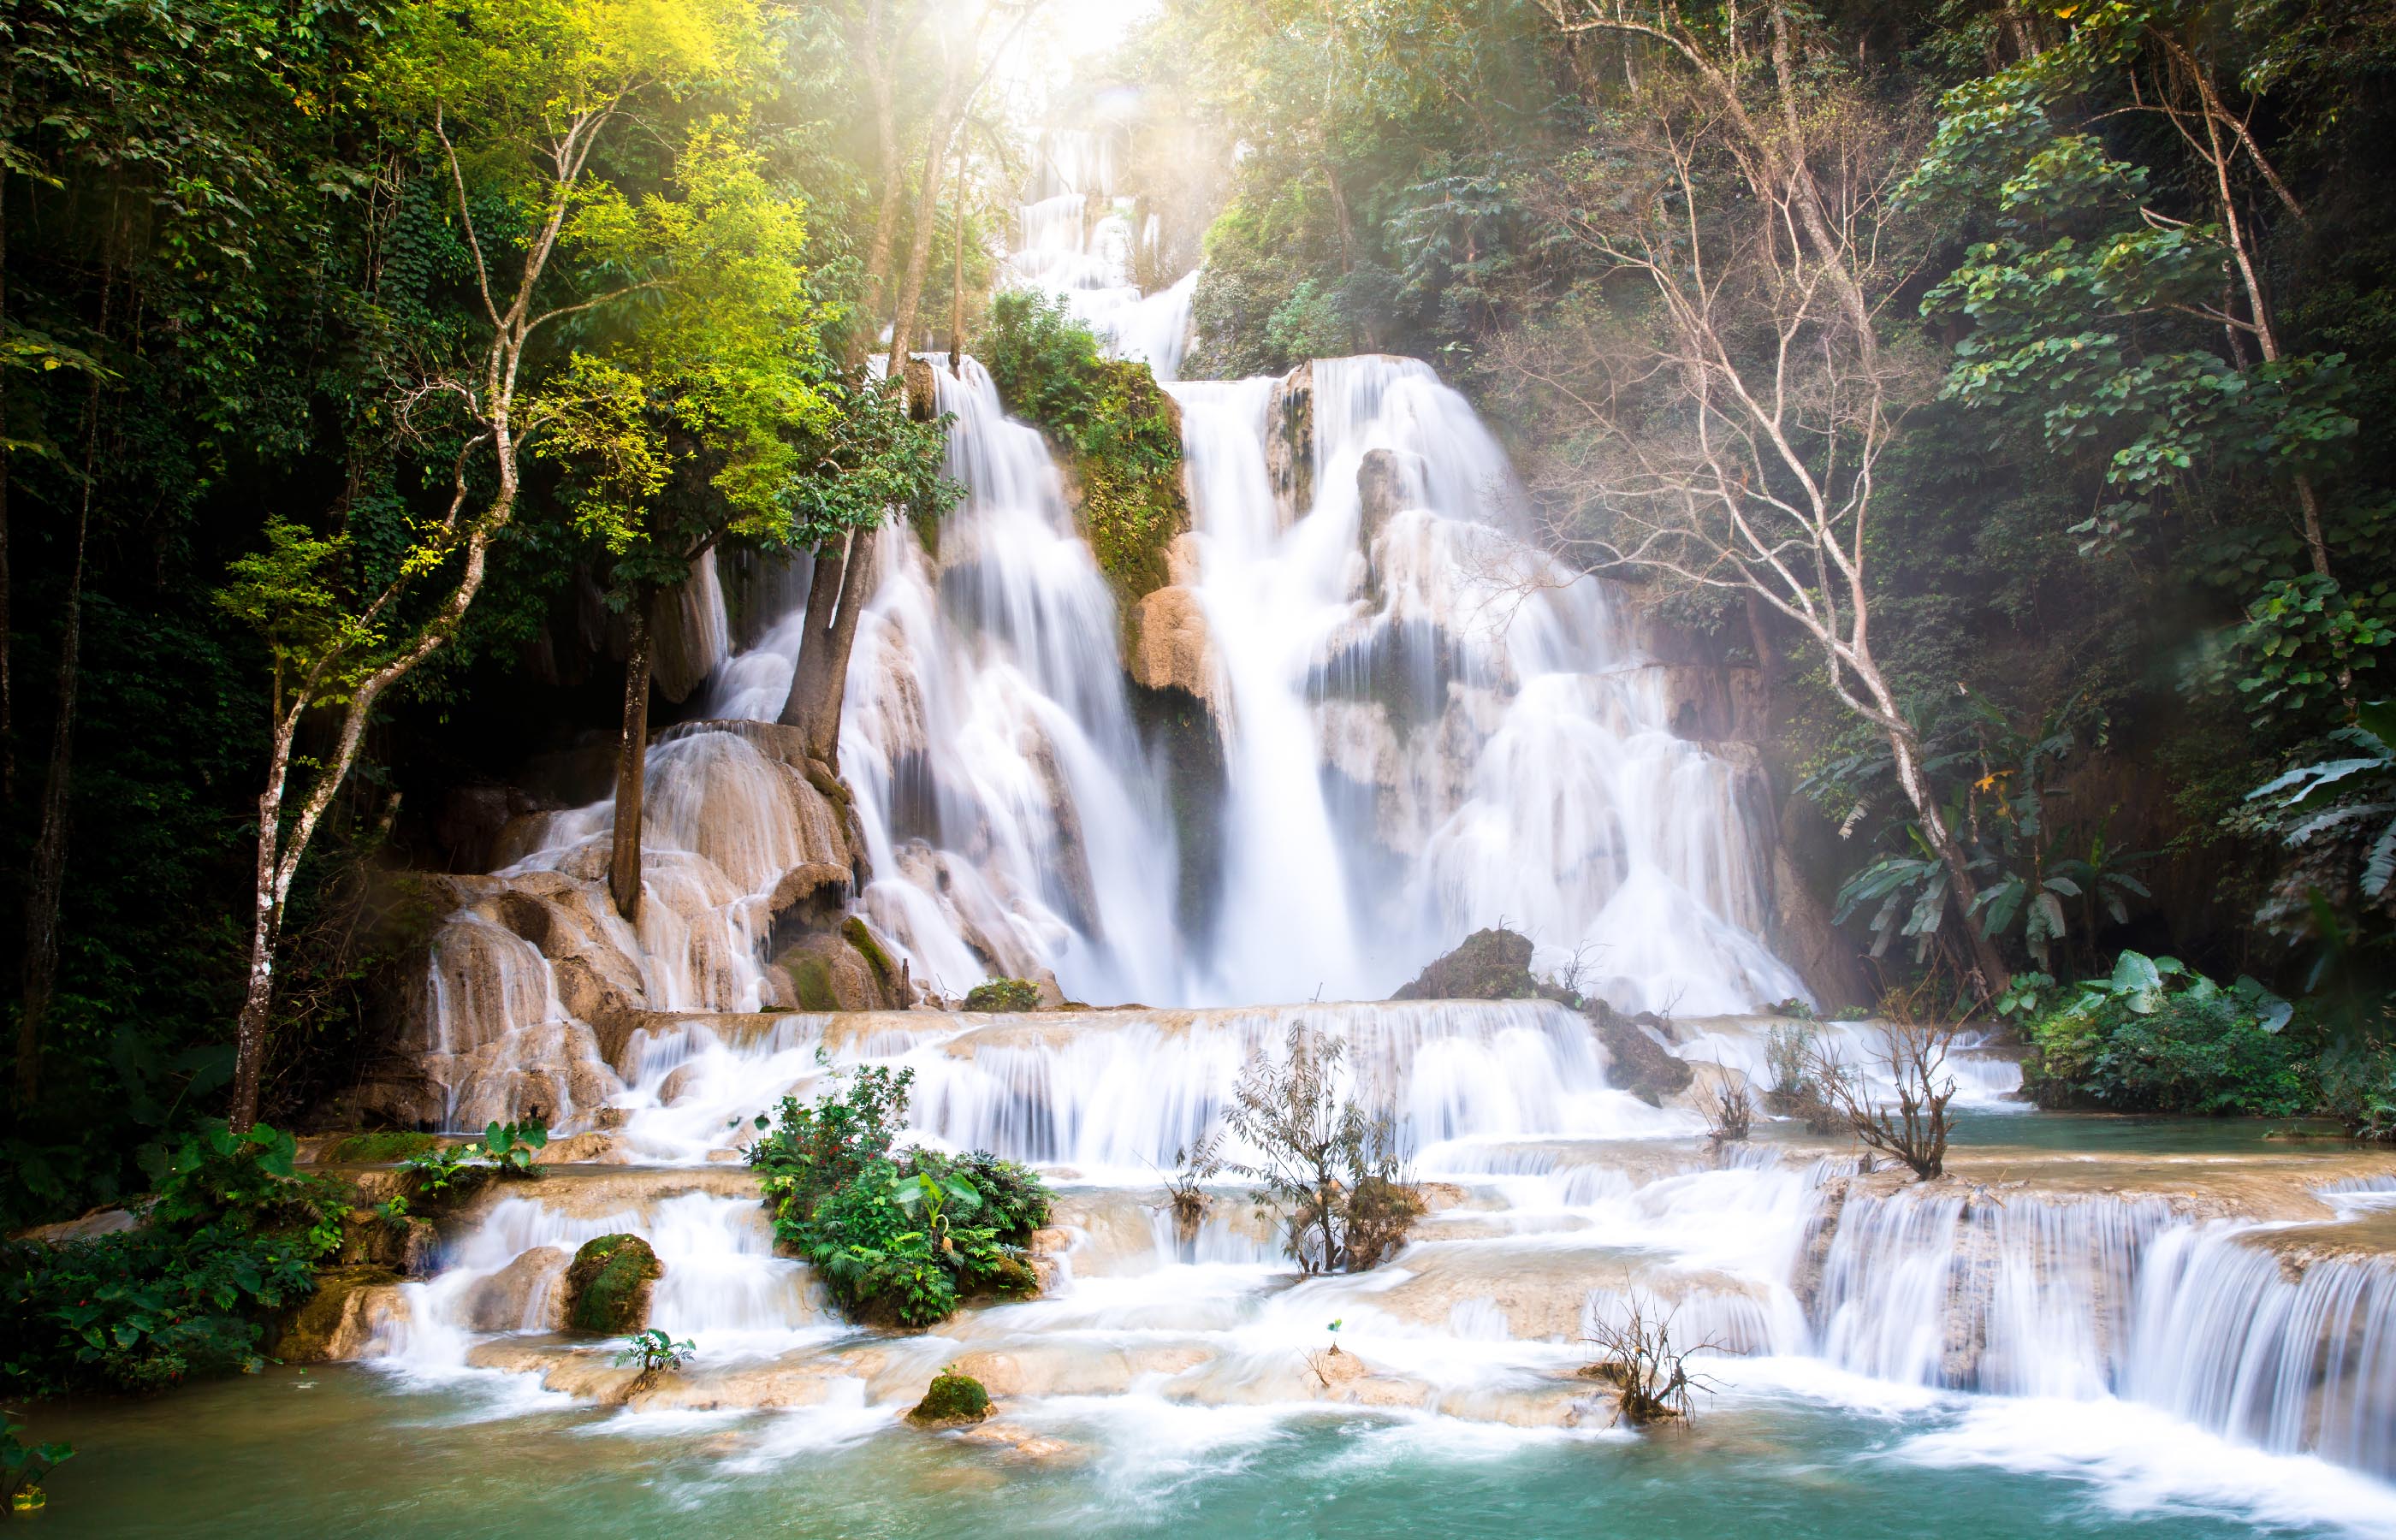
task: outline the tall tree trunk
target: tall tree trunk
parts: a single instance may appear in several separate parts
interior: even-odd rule
[[[963,352],[963,258],[965,247],[965,155],[962,141],[958,148],[956,197],[952,212],[953,239],[952,253],[952,287],[950,343],[952,377],[960,377]]]
[[[888,291],[897,222],[903,195],[899,150],[891,77],[893,58],[883,56],[878,36],[884,7],[878,1],[869,8],[868,41],[855,51],[865,60],[869,89],[873,103],[881,180],[875,222],[869,242],[846,362],[852,371],[861,365],[875,342],[872,331]]]
[[[30,1108],[39,1090],[40,1036],[54,998],[60,946],[59,926],[71,821],[72,758],[79,684],[80,626],[98,422],[98,385],[91,392],[85,471],[73,565],[65,607],[59,664],[57,713],[42,794],[40,822],[30,870],[21,1010],[18,1048],[17,1085],[20,1109]]]
[[[609,889],[619,913],[628,922],[637,921],[641,892],[641,842],[650,680],[650,629],[646,596],[631,607],[631,633],[618,756]]]
[[[818,553],[811,583],[805,631],[790,693],[779,720],[800,729],[805,755],[837,776],[839,732],[847,669],[861,610],[871,598],[875,576],[876,532],[859,529],[851,535],[845,551],[830,546]]]
[[[938,115],[927,139],[924,162],[924,173],[918,193],[908,263],[899,290],[891,333],[887,378],[895,381],[903,377],[905,361],[912,353],[934,235],[940,178],[936,174],[953,129],[956,116],[945,112]]]

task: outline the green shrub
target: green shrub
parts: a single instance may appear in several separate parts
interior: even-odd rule
[[[778,1119],[751,1150],[779,1241],[816,1266],[836,1303],[853,1321],[911,1328],[932,1325],[952,1314],[962,1297],[1036,1293],[1037,1280],[1020,1249],[1047,1218],[1051,1195],[1032,1172],[982,1151],[956,1157],[928,1150],[891,1153],[903,1120],[912,1071],[869,1066],[847,1077],[847,1084],[807,1104],[785,1097]]]
[[[339,1249],[348,1194],[338,1184],[297,1173],[292,1136],[263,1125],[237,1136],[219,1122],[191,1135],[175,1148],[146,1151],[144,1161],[158,1187],[140,1228],[60,1244],[13,1241],[0,1248],[0,1374],[12,1394],[46,1394],[72,1388],[158,1389],[196,1374],[260,1369],[263,1334],[274,1316],[306,1298],[315,1287],[315,1264]]]
[[[965,995],[962,1008],[967,1011],[999,1013],[1018,1013],[1033,1011],[1039,1008],[1038,987],[1024,979],[1001,978],[976,985]]]
[[[2282,1032],[2290,1009],[2249,979],[2224,989],[2171,958],[2153,959],[2125,950],[2110,980],[2083,985],[2080,993],[2030,1022],[2028,1031],[2032,1050],[2024,1066],[2025,1090],[2043,1107],[2093,1106],[2125,1111],[2289,1116],[2311,1110],[2321,1101],[2317,1072],[2310,1055]]]

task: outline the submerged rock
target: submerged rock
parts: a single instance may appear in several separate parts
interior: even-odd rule
[[[582,1245],[566,1272],[565,1321],[569,1329],[604,1335],[622,1335],[640,1331],[646,1323],[654,1281],[662,1275],[663,1268],[646,1240],[628,1233],[599,1237]]]
[[[1534,998],[1540,992],[1529,968],[1534,948],[1529,938],[1510,930],[1492,928],[1475,932],[1455,949],[1429,965],[1415,980],[1398,989],[1392,1000],[1503,1000]]]

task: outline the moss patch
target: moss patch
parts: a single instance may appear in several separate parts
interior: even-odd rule
[[[326,1160],[336,1163],[394,1163],[436,1147],[442,1142],[436,1135],[424,1133],[385,1130],[353,1135],[332,1146],[326,1153]]]
[[[1001,978],[975,986],[965,997],[962,1008],[967,1011],[999,1013],[1031,1012],[1039,1008],[1038,987],[1025,979]]]
[[[939,1427],[962,1426],[980,1422],[990,1415],[991,1400],[984,1387],[975,1379],[948,1368],[938,1374],[918,1404],[908,1414],[908,1420],[918,1427]]]
[[[811,1012],[830,1012],[841,1009],[832,986],[829,963],[820,956],[804,955],[790,959],[785,964],[792,977],[794,994],[799,1009]]]
[[[664,1271],[649,1243],[634,1234],[614,1234],[595,1239],[582,1245],[566,1273],[566,1324],[573,1330],[606,1335],[623,1335],[639,1330],[646,1324],[652,1284]]]
[[[885,992],[895,996],[898,986],[898,969],[862,918],[852,915],[842,925],[841,934],[871,967]]]

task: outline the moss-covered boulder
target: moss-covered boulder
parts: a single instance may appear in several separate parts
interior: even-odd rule
[[[622,1335],[640,1331],[646,1325],[653,1283],[664,1271],[651,1246],[639,1236],[620,1233],[597,1238],[582,1245],[566,1271],[566,1324],[571,1330],[605,1335]]]
[[[903,1009],[913,1003],[914,990],[902,967],[892,959],[886,946],[862,918],[851,915],[833,927],[800,936],[775,960],[775,965],[789,980],[788,999],[776,1002],[805,1011],[851,1011]]]
[[[991,1398],[980,1381],[947,1368],[934,1378],[922,1400],[907,1415],[908,1421],[918,1427],[931,1428],[952,1427],[979,1423],[991,1414]]]
[[[1040,1008],[1040,992],[1037,985],[1029,979],[999,978],[975,986],[965,995],[962,1009],[972,1012],[1016,1013],[1034,1011]]]
[[[1492,928],[1475,932],[1455,949],[1429,965],[1417,978],[1398,990],[1392,1000],[1504,1000],[1535,998],[1540,990],[1529,969],[1534,947],[1527,937],[1510,930]]]

